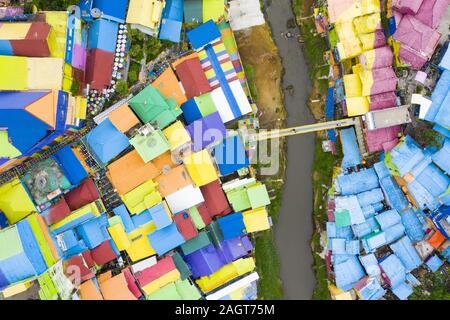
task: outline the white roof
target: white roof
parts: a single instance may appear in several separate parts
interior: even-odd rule
[[[169,195],[165,198],[168,205],[172,213],[175,214],[193,207],[205,201],[199,188],[192,186],[194,185],[189,185]]]
[[[222,88],[220,87],[211,92],[211,97],[216,107],[223,122],[226,123],[232,121],[238,117],[235,117]],[[242,115],[249,114],[252,110],[251,106],[245,93],[239,80],[236,80],[229,83],[230,88]]]
[[[231,29],[234,31],[245,29],[255,26],[265,24],[264,14],[261,11],[261,6],[259,0],[234,0],[229,2],[229,17]]]
[[[132,265],[131,268],[134,274],[135,273],[141,271],[156,264],[157,262],[156,256],[153,256],[146,259]]]
[[[257,272],[253,272],[247,276],[221,289],[214,293],[207,296],[206,295],[206,300],[218,300],[226,296],[235,291],[247,286],[260,278]]]

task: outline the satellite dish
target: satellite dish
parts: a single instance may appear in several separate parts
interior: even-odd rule
[[[70,5],[72,6],[69,6],[67,10],[69,11],[67,12],[71,12],[74,13],[75,17],[80,18],[81,18],[81,10],[79,6],[75,5]]]
[[[156,147],[157,143],[156,139],[152,137],[149,139],[148,139],[146,143],[149,148],[153,148]]]
[[[171,170],[171,169],[170,165],[167,165],[167,164],[163,166],[162,170],[163,174],[166,174],[170,172]]]
[[[100,18],[102,15],[102,11],[97,8],[92,8],[90,12],[91,16],[94,18]]]

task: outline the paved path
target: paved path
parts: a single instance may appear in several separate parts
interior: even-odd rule
[[[312,167],[315,147],[313,134],[290,137],[287,142],[288,156],[288,163],[283,203],[278,222],[275,228],[276,243],[281,261],[281,279],[283,283],[285,299],[310,299],[314,290],[315,280],[312,268],[313,259],[310,247],[310,240],[313,232],[312,211],[313,196],[312,189]],[[295,86],[292,94],[285,93],[285,103],[288,114],[287,123],[288,127],[314,123],[314,119],[306,105],[310,83],[301,47],[295,36],[288,39],[283,35],[288,31],[286,22],[293,17],[290,0],[272,0],[270,5],[266,5],[266,11],[273,33],[276,44],[279,49],[285,71],[284,80],[284,88],[290,85]],[[298,28],[288,30],[295,35],[299,34]]]

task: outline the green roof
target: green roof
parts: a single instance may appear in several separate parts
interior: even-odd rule
[[[202,229],[206,226],[197,208],[198,207],[193,207],[188,210],[192,220],[194,223],[197,229]]]
[[[217,112],[217,109],[215,104],[212,98],[210,93],[207,93],[195,98],[194,99],[203,117],[207,116],[215,112]]]
[[[346,209],[344,209],[340,211],[335,211],[334,215],[335,219],[336,226],[339,227],[349,226],[351,225],[350,214],[348,210]]]
[[[189,278],[191,275],[192,274],[188,266],[181,256],[177,251],[176,253],[172,255],[172,257],[176,266],[176,267],[180,273],[182,281],[183,280]]]
[[[220,245],[220,241],[223,241],[224,239],[222,232],[219,225],[216,221],[214,221],[206,227],[206,231],[207,231],[210,238],[215,246],[217,247]]]
[[[246,189],[240,189],[238,190],[234,190],[227,193],[227,197],[235,212],[237,212],[245,210],[250,208],[251,206],[250,200]]]
[[[163,287],[159,290],[147,296],[147,300],[197,300],[201,298],[201,296],[197,288],[187,280],[181,280],[174,283],[169,284]]]
[[[184,255],[187,255],[207,246],[212,243],[206,232],[201,232],[195,237],[189,240],[183,244],[181,246],[181,251],[182,249]]]
[[[139,117],[142,122],[156,124],[160,129],[164,129],[169,124],[175,121],[176,119],[182,112],[176,102],[171,98],[168,99],[163,96],[160,91],[151,85],[150,85],[132,98],[128,103],[129,105]]]
[[[135,148],[141,157],[146,163],[154,159],[165,152],[170,150],[170,144],[165,136],[161,130],[157,130],[147,136],[137,135],[130,140],[130,142]]]
[[[252,187],[247,190],[248,197],[252,208],[253,209],[259,208],[270,204],[270,199],[265,185],[264,184],[260,184]]]
[[[14,256],[23,252],[23,248],[20,237],[16,226],[0,231],[0,259],[1,261]]]

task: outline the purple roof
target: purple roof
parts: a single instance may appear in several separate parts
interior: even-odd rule
[[[185,256],[184,259],[191,269],[193,278],[197,278],[210,275],[219,269],[226,264],[226,263],[221,256],[214,246],[211,243],[210,245]]]
[[[186,127],[194,143],[194,151],[199,151],[205,148],[210,144],[216,141],[222,140],[226,135],[226,129],[222,121],[218,112],[215,112],[205,117],[195,121]]]
[[[249,251],[251,251],[253,247],[247,236],[239,237],[227,240],[221,241],[221,248],[219,249],[222,253],[227,263],[229,263],[247,255]]]

